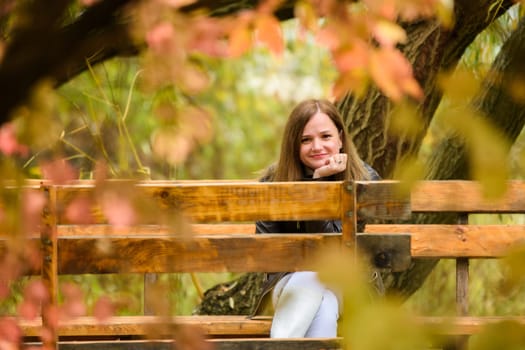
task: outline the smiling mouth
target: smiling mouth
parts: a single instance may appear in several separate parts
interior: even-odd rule
[[[320,154],[316,155],[312,155],[311,158],[317,160],[321,160],[327,157],[327,155],[325,154]]]

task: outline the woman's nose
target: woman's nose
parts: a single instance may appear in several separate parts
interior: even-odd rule
[[[312,140],[312,149],[320,149],[321,147],[321,143],[319,139],[316,138]]]

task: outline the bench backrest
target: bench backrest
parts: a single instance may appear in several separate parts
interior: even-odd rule
[[[25,190],[44,194],[45,202],[41,231],[35,239],[41,241],[42,269],[28,272],[42,275],[52,295],[51,302],[56,301],[59,274],[111,273],[210,272],[291,271],[307,268],[319,250],[335,244],[351,251],[356,247],[356,239],[363,236],[410,234],[410,254],[412,258],[429,257],[466,259],[499,257],[525,240],[525,225],[469,225],[465,217],[472,213],[525,213],[525,181],[508,181],[506,195],[496,200],[485,200],[480,184],[472,181],[421,181],[406,194],[398,182],[390,181],[368,182],[308,182],[262,183],[253,181],[187,182],[154,182],[109,181],[99,185],[89,181],[63,185],[46,184],[26,186]],[[342,234],[274,235],[254,235],[254,220],[316,220],[320,219],[340,219],[344,228]],[[459,214],[457,223],[422,225],[410,223],[411,214],[449,213]],[[365,233],[357,232],[358,220],[385,221],[395,223],[366,225]],[[72,222],[72,217],[90,218],[82,223]],[[465,314],[465,299],[457,301]],[[464,291],[466,280],[458,288]]]

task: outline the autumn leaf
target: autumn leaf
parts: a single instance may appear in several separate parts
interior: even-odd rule
[[[199,16],[192,20],[192,29],[189,33],[190,39],[189,38],[188,49],[190,51],[195,51],[203,53],[212,57],[226,57],[228,53],[228,48],[227,43],[223,39],[226,33],[226,20],[224,23],[217,19],[203,16]]]
[[[27,234],[34,233],[39,231],[39,226],[41,223],[41,216],[44,206],[46,202],[46,198],[42,192],[31,191],[29,190],[24,190],[22,196],[22,225],[23,231]]]
[[[315,32],[318,28],[318,17],[311,3],[307,1],[300,1],[296,3],[294,9],[294,13],[299,22],[302,27],[310,31]]]
[[[393,47],[400,43],[405,43],[407,38],[405,30],[394,22],[384,20],[380,20],[375,22],[372,31],[375,38],[380,45],[384,46]]]
[[[195,146],[192,138],[187,135],[181,135],[173,128],[165,128],[156,132],[153,137],[152,147],[155,154],[156,155],[170,164],[175,165],[179,164],[186,160],[188,156]]]
[[[336,80],[332,88],[332,93],[336,99],[340,98],[350,91],[355,94],[357,98],[362,97],[368,85],[368,79],[364,71],[355,70],[343,73],[336,79]]]
[[[64,297],[64,302],[61,306],[61,316],[67,319],[70,318],[74,318],[82,316],[86,314],[86,307],[83,296],[83,292],[79,286],[73,283],[64,283],[61,287],[62,294]]]
[[[136,216],[135,211],[132,204],[129,199],[124,197],[113,191],[105,191],[102,196],[101,202],[101,206],[104,214],[107,219],[109,224],[114,226],[116,230],[117,229],[130,226],[135,222]]]
[[[262,43],[266,45],[272,53],[278,56],[281,56],[284,50],[284,42],[280,23],[274,16],[270,15],[261,15],[255,19],[256,36],[257,40]]]
[[[241,56],[250,50],[252,46],[252,33],[250,29],[245,26],[236,26],[230,34],[229,44],[228,51],[230,57],[236,58]]]
[[[93,308],[93,314],[99,321],[103,321],[114,315],[115,311],[115,307],[113,303],[110,298],[106,296],[101,296],[96,302]]]
[[[374,14],[378,16],[391,21],[395,21],[398,13],[396,4],[396,0],[364,0],[364,3],[369,10]]]
[[[15,318],[0,317],[0,345],[12,346],[12,349],[19,349],[19,341],[22,335],[22,331],[17,324]],[[5,344],[9,342],[11,344]],[[11,349],[8,346],[7,349]]]
[[[82,224],[86,224],[93,223],[94,219],[92,214],[91,209],[93,205],[92,201],[84,196],[75,198],[67,207],[65,211],[65,216],[69,222],[73,223]]]
[[[43,162],[40,166],[42,174],[44,179],[49,180],[55,184],[64,184],[72,180],[78,179],[79,175],[77,170],[65,159],[60,158],[49,161]]]
[[[179,87],[185,92],[191,94],[195,94],[204,90],[209,87],[210,83],[210,79],[208,73],[196,65],[188,62],[182,66],[177,68],[176,73],[176,79],[179,84]]]
[[[315,37],[317,42],[331,51],[337,50],[341,45],[341,39],[333,27],[329,26],[325,26],[317,32]]]
[[[174,39],[175,31],[172,25],[168,22],[164,22],[153,27],[146,35],[146,42],[149,48],[154,52],[158,54],[162,54],[171,51],[173,44]]]
[[[29,149],[26,145],[20,144],[17,139],[15,125],[12,123],[5,123],[0,129],[0,150],[4,155],[11,156],[17,154],[21,156],[27,156]]]
[[[42,280],[34,280],[27,285],[24,290],[24,297],[22,303],[18,307],[18,315],[26,319],[31,320],[37,317],[40,313],[42,303],[48,300],[49,298],[48,292]]]
[[[393,48],[381,48],[371,52],[370,61],[370,75],[374,81],[384,94],[394,101],[400,101],[405,94],[413,97],[419,99],[423,97],[423,92],[413,75],[412,67],[409,61],[403,56],[401,52]]]
[[[197,0],[159,0],[157,1],[168,6],[169,7],[177,9],[191,4],[195,2]]]
[[[369,49],[367,44],[360,40],[356,40],[352,45],[336,51],[332,54],[334,61],[335,65],[340,72],[346,72],[359,69],[360,70],[365,70],[368,65],[369,57]]]

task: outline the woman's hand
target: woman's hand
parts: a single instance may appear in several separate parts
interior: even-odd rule
[[[339,173],[345,170],[347,166],[347,154],[343,153],[338,153],[328,158],[324,166],[322,166],[316,169],[313,174],[313,178],[327,177],[328,176]]]

